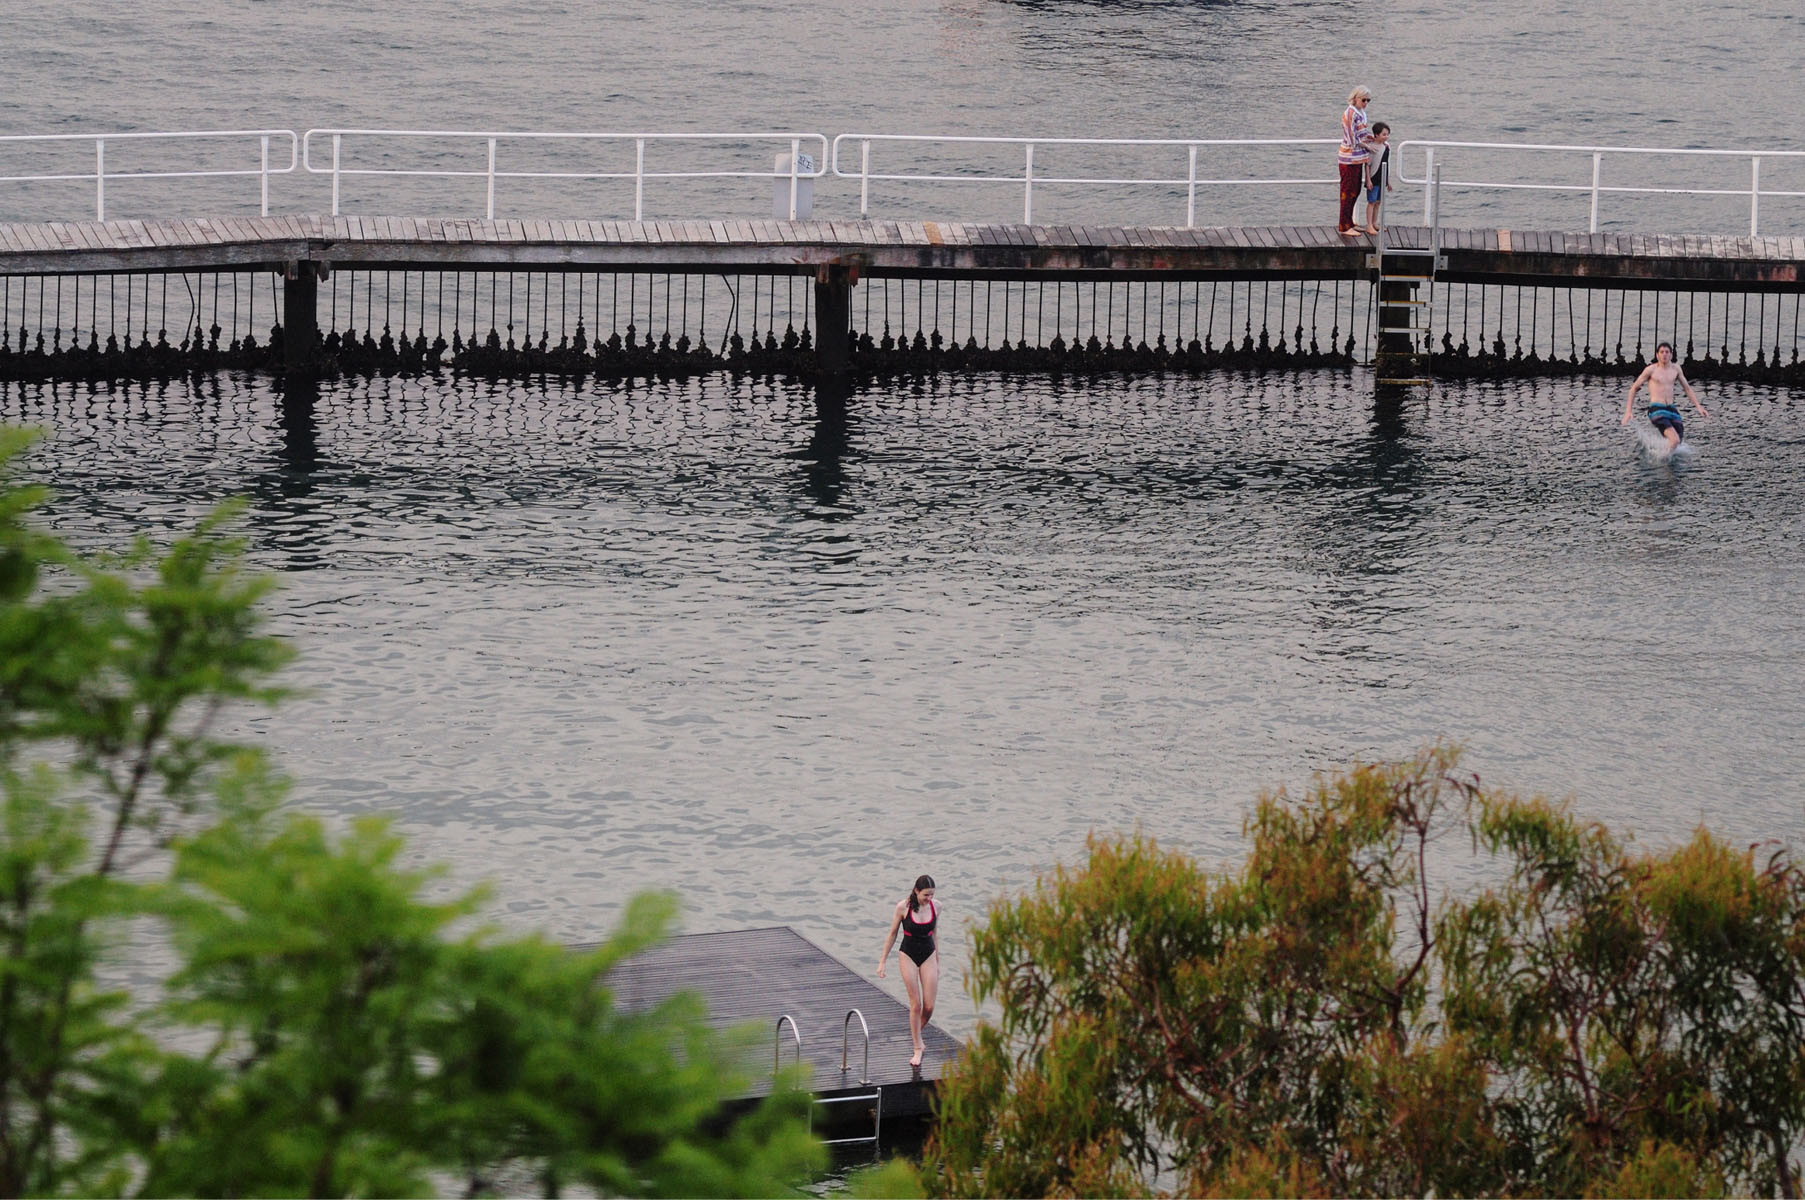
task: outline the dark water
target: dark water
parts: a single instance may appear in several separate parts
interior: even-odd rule
[[[790,922],[855,964],[875,956],[886,903],[919,870],[933,871],[959,918],[1081,849],[1087,832],[1137,828],[1210,859],[1233,856],[1251,796],[1355,757],[1402,754],[1438,736],[1462,740],[1487,780],[1578,797],[1588,813],[1660,845],[1705,822],[1736,839],[1800,835],[1801,614],[1804,443],[1796,399],[1748,388],[1717,390],[1691,456],[1657,465],[1615,423],[1619,392],[1563,382],[1456,386],[1376,417],[1362,379],[1274,377],[1068,386],[1002,381],[864,394],[845,426],[817,425],[812,397],[791,386],[494,387],[464,383],[358,383],[324,391],[312,430],[285,430],[265,385],[109,394],[8,390],[0,416],[55,429],[33,466],[61,490],[55,521],[85,543],[184,522],[224,495],[252,496],[257,561],[282,575],[278,623],[304,650],[295,680],[313,693],[257,725],[298,779],[298,800],[328,813],[396,812],[423,854],[496,881],[509,922],[589,937],[631,890],[676,886],[697,929]]]
[[[330,814],[389,811],[461,881],[494,880],[507,924],[592,938],[635,889],[679,888],[694,930],[788,922],[856,966],[875,958],[888,906],[919,870],[937,874],[948,909],[949,991],[956,991],[967,918],[1102,831],[1138,828],[1213,861],[1239,853],[1239,826],[1255,791],[1346,762],[1454,737],[1490,782],[1576,796],[1586,812],[1660,845],[1705,822],[1736,839],[1802,836],[1804,437],[1798,398],[1745,386],[1710,390],[1693,456],[1657,465],[1616,424],[1621,385],[1563,381],[1449,386],[1396,412],[1375,414],[1365,377],[1318,376],[1071,384],[988,380],[864,393],[844,426],[822,425],[805,390],[723,380],[627,388],[381,381],[326,388],[309,423],[285,426],[266,382],[0,392],[0,418],[51,430],[32,467],[59,489],[54,522],[87,545],[184,525],[222,496],[248,494],[256,560],[282,576],[277,622],[304,650],[295,680],[312,694],[255,726],[298,780],[298,802]],[[1122,136],[1322,136],[1356,78],[1380,93],[1374,111],[1422,136],[1704,144],[1789,144],[1801,114],[1794,76],[1805,26],[1795,5],[1283,3],[524,4],[191,2],[131,8],[13,4],[0,52],[7,130],[342,124],[494,128],[801,128]],[[1570,228],[1580,207],[1472,200],[1474,221],[1537,215]],[[1209,216],[1262,216],[1259,196],[1226,196]],[[1681,221],[1736,228],[1729,203]],[[299,181],[292,208],[322,207],[317,181]],[[973,195],[971,216],[1011,207],[1009,195]],[[948,995],[945,1024],[968,1029],[970,1005]]]

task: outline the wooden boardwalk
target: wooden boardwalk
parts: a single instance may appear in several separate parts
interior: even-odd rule
[[[808,272],[824,266],[855,267],[869,275],[1088,278],[1351,278],[1367,275],[1372,238],[1342,238],[1329,226],[1202,228],[976,224],[955,222],[708,220],[671,221],[495,220],[364,217],[277,216],[0,225],[0,275],[264,269],[305,262],[356,269],[488,270],[492,269],[693,272]],[[1443,228],[1446,280],[1520,284],[1797,290],[1805,276],[1805,236],[1732,237]],[[1393,226],[1385,236],[1389,248],[1427,247],[1431,232],[1422,226]]]
[[[931,1024],[923,1035],[928,1047],[920,1070],[911,1068],[908,1009],[869,978],[849,968],[787,926],[675,937],[615,967],[608,981],[624,1008],[641,1010],[681,990],[692,990],[704,997],[712,1023],[721,1026],[754,1024],[767,1033],[754,1060],[761,1084],[754,1094],[768,1092],[776,1022],[789,1013],[801,1034],[801,1061],[812,1069],[812,1089],[821,1097],[882,1090],[884,1117],[925,1115],[934,1086],[960,1049],[959,1043]],[[864,1040],[856,1018],[851,1025],[849,1070],[841,1072],[842,1030],[847,1012],[855,1007],[862,1012],[870,1029],[870,1085],[861,1085]],[[783,1064],[794,1062],[796,1050],[786,1025],[781,1042]]]

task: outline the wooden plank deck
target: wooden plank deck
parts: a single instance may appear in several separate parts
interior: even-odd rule
[[[754,1060],[763,1089],[768,1090],[772,1043],[779,1017],[787,1012],[795,1022],[801,1035],[801,1061],[812,1069],[812,1089],[821,1096],[882,1089],[885,1117],[925,1114],[933,1087],[960,1050],[959,1043],[932,1024],[923,1032],[927,1048],[920,1070],[912,1068],[907,1008],[870,979],[839,962],[788,926],[676,937],[616,966],[607,981],[622,1005],[631,1010],[643,1009],[681,990],[694,990],[705,999],[711,1022],[721,1027],[751,1023],[767,1031]],[[848,1010],[860,1009],[870,1029],[870,1085],[860,1085],[864,1041],[856,1019],[852,1022],[849,1071],[841,1073],[842,1029]],[[785,1026],[782,1061],[791,1064],[797,1052]]]
[[[808,272],[825,265],[855,266],[872,276],[1350,278],[1366,275],[1371,237],[1341,238],[1328,226],[1179,229],[950,223],[738,220],[629,222],[282,216],[184,220],[0,224],[0,275],[134,271],[156,272],[275,268],[301,260],[344,269],[496,269],[707,272]],[[1805,279],[1805,239],[1787,236],[1691,237],[1444,228],[1445,278],[1454,281],[1564,285],[1797,289]],[[1386,236],[1389,248],[1427,247],[1431,232],[1422,226],[1393,226]]]

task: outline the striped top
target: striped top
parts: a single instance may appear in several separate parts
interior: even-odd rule
[[[1369,123],[1365,111],[1350,103],[1342,116],[1342,131],[1337,160],[1343,164],[1364,164],[1369,160],[1371,153],[1368,143]]]

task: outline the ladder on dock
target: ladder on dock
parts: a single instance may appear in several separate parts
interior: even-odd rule
[[[1374,381],[1376,386],[1391,387],[1426,386],[1432,385],[1432,327],[1437,271],[1444,263],[1436,235],[1428,251],[1403,248],[1385,249],[1383,233],[1368,264],[1375,269],[1379,319],[1373,364],[1378,373]],[[1408,337],[1408,352],[1386,346],[1386,338]]]
[[[1385,234],[1380,234],[1367,264],[1375,271],[1376,301],[1379,317],[1373,362],[1376,387],[1427,387],[1433,384],[1432,364],[1433,356],[1432,325],[1438,272],[1447,265],[1442,253],[1439,217],[1440,165],[1434,167],[1429,218],[1430,243],[1428,248],[1395,247],[1387,251]],[[1408,351],[1394,345],[1399,338],[1407,339]]]
[[[875,1084],[870,1073],[870,1031],[862,1011],[854,1006],[845,1015],[843,1026],[842,1059],[840,1070],[843,1079],[849,1075],[850,1024],[856,1018],[861,1026],[864,1048],[864,1059],[858,1082],[860,1087],[871,1087],[873,1091],[820,1097],[815,1098],[810,1106],[809,1129],[813,1131],[813,1109],[817,1107],[871,1102],[874,1130],[871,1135],[822,1139],[824,1145],[871,1144],[875,1152],[880,1147],[883,1112],[882,1087]],[[792,1015],[786,1013],[778,1017],[774,1033],[773,1075],[781,1068],[782,1033],[785,1025],[789,1026],[793,1040],[796,1065],[802,1064],[800,1028]]]

